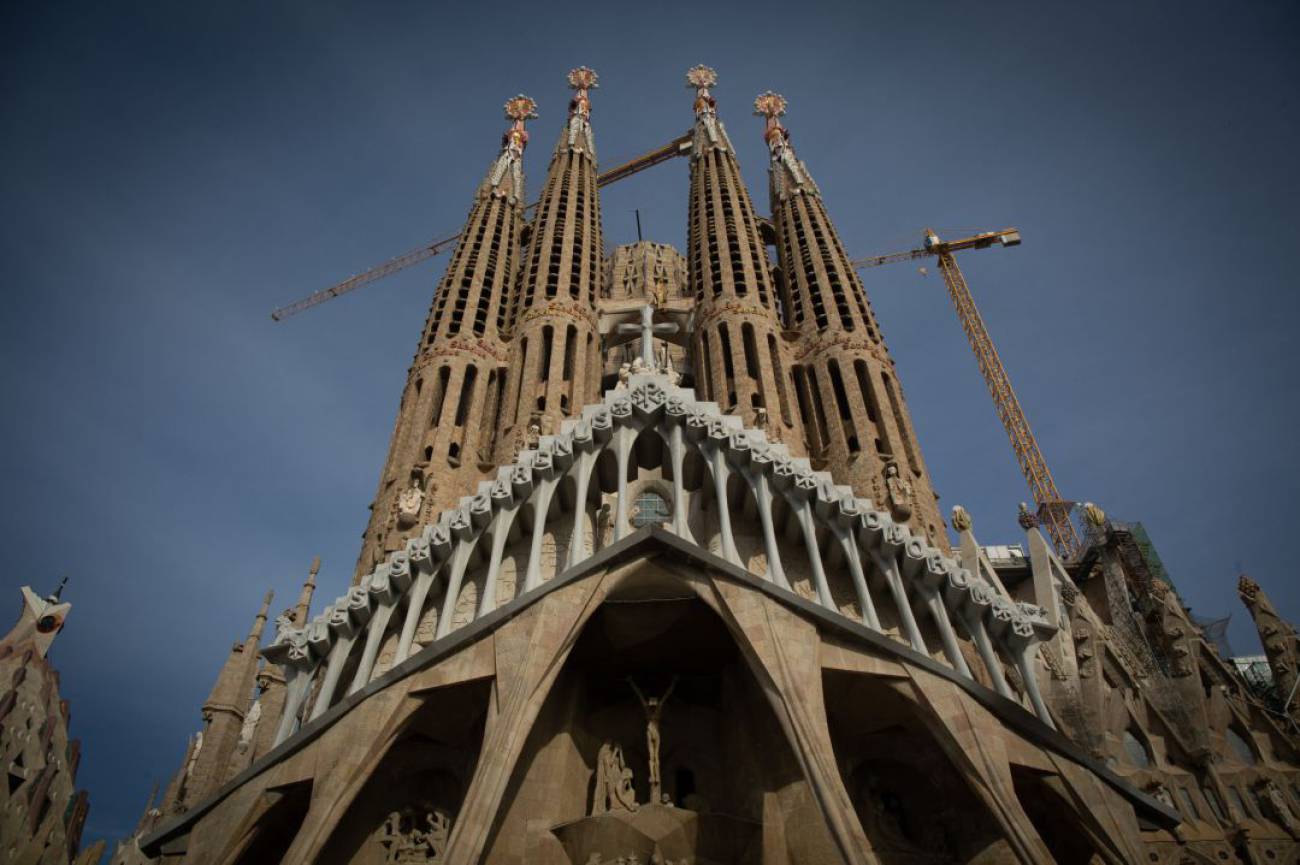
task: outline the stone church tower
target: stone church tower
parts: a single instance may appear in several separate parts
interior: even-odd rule
[[[981,547],[965,510],[953,510],[951,544],[881,330],[814,183],[781,122],[785,101],[769,91],[756,100],[770,154],[770,220],[756,214],[715,99],[716,73],[702,65],[688,71],[695,121],[673,145],[689,162],[686,256],[659,242],[603,249],[591,99],[597,74],[580,66],[535,211],[525,205],[523,159],[535,103],[521,95],[506,104],[511,127],[474,200],[409,373],[355,578],[312,616],[315,567],[298,607],[281,614],[260,666],[252,659],[270,599],[226,664],[176,780],[118,862],[512,865],[814,865],[1064,863],[1068,865],[1280,865],[1300,857],[1300,763],[1295,724],[1257,697],[1206,640],[1167,582],[1154,580],[1128,529],[1089,505],[1090,545],[1079,561],[1061,562],[1026,513],[1023,546]]]
[[[29,587],[21,588],[23,607],[16,625],[0,639],[0,763],[4,765],[6,782],[0,788],[0,860],[15,865],[90,865],[99,861],[105,848],[102,840],[81,851],[81,837],[89,809],[88,793],[75,787],[81,752],[81,741],[68,738],[69,704],[59,694],[59,675],[47,659],[49,649],[66,621],[72,605],[61,600],[62,585],[54,594],[42,598]]]

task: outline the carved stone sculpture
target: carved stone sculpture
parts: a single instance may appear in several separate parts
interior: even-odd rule
[[[403,528],[407,528],[413,525],[418,521],[425,496],[417,481],[413,479],[411,486],[400,494],[398,498],[398,524]]]
[[[647,723],[646,735],[649,770],[650,802],[659,802],[661,798],[660,748],[661,742],[660,724],[664,707],[677,683],[677,678],[675,677],[662,697],[645,697],[634,681],[629,677],[628,681],[641,703],[646,715]]]
[[[442,862],[452,823],[451,818],[440,810],[435,809],[422,812],[411,807],[400,811],[393,811],[386,818],[380,834],[380,843],[386,850],[384,862],[393,865],[421,865]]]
[[[599,750],[597,760],[595,786],[591,811],[593,816],[613,810],[636,811],[638,807],[632,787],[632,771],[625,765],[621,747],[607,740]]]
[[[914,503],[913,498],[914,494],[912,486],[907,480],[900,475],[896,465],[890,464],[886,469],[886,484],[891,512],[898,521],[905,521],[912,515]]]

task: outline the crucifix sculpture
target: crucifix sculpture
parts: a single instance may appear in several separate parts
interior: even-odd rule
[[[660,725],[664,707],[677,682],[675,675],[662,697],[645,697],[634,681],[629,676],[628,681],[642,705],[646,715],[647,723],[646,733],[649,776],[650,804],[658,804],[661,799],[660,745],[661,741]]]
[[[646,368],[652,370],[656,368],[653,345],[654,334],[669,334],[678,332],[678,325],[674,323],[663,323],[657,324],[653,323],[654,306],[648,303],[641,308],[641,320],[639,324],[619,324],[616,329],[620,333],[639,333],[641,342],[641,359]]]

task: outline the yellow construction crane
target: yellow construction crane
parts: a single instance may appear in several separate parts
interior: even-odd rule
[[[367,284],[405,269],[437,255],[454,244],[461,236],[457,233],[432,242],[391,259],[352,277],[273,311],[270,316],[276,322]],[[598,175],[597,186],[601,187],[625,178],[645,169],[689,152],[691,145],[691,137],[689,132],[656,149],[614,167]],[[536,208],[536,201],[526,207],[526,212]]]
[[[1049,469],[1012,387],[1007,374],[954,256],[957,251],[987,248],[996,244],[1004,247],[1019,245],[1022,239],[1017,229],[1008,229],[982,233],[952,241],[942,241],[933,230],[926,229],[924,247],[909,251],[859,259],[851,263],[856,268],[872,267],[890,263],[935,257],[954,306],[995,404],[997,412],[1010,438],[1017,460],[1028,483],[1037,507],[1038,518],[1048,532],[1059,555],[1066,559],[1075,557],[1081,542],[1069,516],[1072,503],[1062,500]]]

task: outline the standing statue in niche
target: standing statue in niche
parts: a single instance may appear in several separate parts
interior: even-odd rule
[[[412,478],[411,486],[400,493],[398,499],[398,525],[404,528],[415,524],[419,519],[424,498],[424,493],[420,487],[418,478]]]
[[[913,513],[913,488],[909,481],[900,475],[896,464],[890,463],[886,469],[886,484],[892,515],[900,521],[907,520]]]
[[[660,726],[664,707],[678,681],[675,675],[662,697],[646,697],[629,676],[628,681],[642,705],[647,721],[646,735],[647,745],[647,756],[649,771],[650,803],[658,803],[661,799],[661,772],[660,755],[661,733]]]
[[[625,765],[621,747],[607,741],[599,749],[597,760],[595,783],[591,813],[596,815],[617,809],[629,811],[636,811],[638,807],[632,787],[632,771]]]

